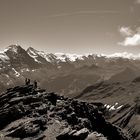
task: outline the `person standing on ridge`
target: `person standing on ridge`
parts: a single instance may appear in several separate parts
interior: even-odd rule
[[[37,89],[37,81],[35,79],[34,84],[34,89]]]
[[[26,77],[25,81],[25,85],[28,85],[28,79]]]
[[[28,84],[26,85],[30,85],[30,79],[28,79]]]
[[[25,81],[25,85],[30,85],[30,79],[27,79],[26,77]]]

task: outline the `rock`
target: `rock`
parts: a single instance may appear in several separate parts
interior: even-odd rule
[[[72,113],[67,115],[67,120],[69,124],[76,125],[78,123],[78,119],[75,113],[74,112]]]
[[[86,140],[84,139],[88,136],[89,132],[88,129],[84,128],[78,131],[74,130],[71,130],[68,128],[64,130],[60,135],[55,138],[58,140]]]
[[[40,89],[38,90],[34,90],[32,85],[30,86],[18,86],[14,88],[9,89],[5,94],[0,95],[0,134],[2,133],[5,138],[13,139],[38,140],[42,140],[46,138],[44,137],[50,136],[50,140],[54,140],[55,138],[58,140],[84,140],[91,137],[97,134],[91,134],[95,131],[102,134],[110,139],[127,140],[132,140],[122,132],[122,130],[115,126],[105,120],[101,113],[99,113],[98,106],[95,106],[95,104],[83,102],[81,101],[75,100],[71,98],[67,98],[58,95],[54,93],[48,93],[45,91]],[[136,110],[139,114],[139,105]]]
[[[33,95],[28,95],[30,96],[25,96],[23,100],[23,104],[28,104],[36,102],[39,102],[43,99],[39,98],[37,97],[39,96]]]
[[[132,82],[137,83],[135,82],[140,82],[140,77],[136,77]]]
[[[1,119],[0,124],[0,129],[1,129],[8,124],[13,121],[20,118],[25,115],[25,111],[23,107],[20,105],[15,105],[15,106],[2,110],[1,108],[0,113],[0,121]]]
[[[54,105],[56,105],[57,97],[57,95],[52,92],[53,93],[48,93],[47,97],[46,98]]]
[[[69,133],[71,130],[68,128],[67,128],[63,130],[64,131],[55,138],[58,140],[69,140],[69,136],[70,138]]]
[[[23,138],[34,136],[40,131],[40,127],[36,124],[31,123],[33,122],[27,122],[29,123],[19,124],[21,125],[15,128],[13,128],[11,132],[8,132],[10,133],[5,136],[10,136],[14,137]]]
[[[24,98],[25,100],[25,97],[14,97],[16,98],[12,98],[8,103],[11,105],[13,105],[23,101]]]
[[[90,131],[92,128],[92,126],[90,121],[86,118],[78,118],[79,122],[81,127],[84,128],[84,127],[89,129]]]
[[[47,117],[46,116],[42,116],[38,118],[33,121],[33,123],[39,125],[41,130],[43,130],[47,127],[45,126],[47,123]]]
[[[33,140],[42,140],[46,137],[44,136],[46,135],[42,134],[40,135],[36,138]]]
[[[85,140],[107,140],[107,138],[103,136],[103,135],[96,132],[93,132],[89,134]]]
[[[73,137],[76,139],[81,140],[85,140],[85,139],[88,135],[89,134],[89,130],[86,128],[84,128],[80,130],[73,134]]]
[[[46,127],[43,126],[46,124],[46,118],[42,117],[36,119],[34,118],[26,121],[26,120],[25,118],[24,122],[18,123],[20,124],[14,127],[9,128],[8,133],[6,136],[10,136],[14,137],[23,138],[34,136],[39,133],[40,130],[44,130],[44,127],[46,130]]]
[[[42,105],[36,108],[36,110],[40,115],[47,114],[47,105],[46,104],[42,104]]]

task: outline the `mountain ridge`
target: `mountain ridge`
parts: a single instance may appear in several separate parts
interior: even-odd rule
[[[33,140],[31,139],[38,140],[49,140],[47,139],[54,140],[86,140],[92,138],[96,138],[96,140],[112,140],[116,139],[121,140],[132,140],[134,139],[130,136],[120,128],[106,121],[103,116],[99,111],[97,106],[91,103],[84,102],[76,100],[62,96],[60,96],[52,92],[47,92],[46,90],[38,88],[35,90],[33,85],[23,85],[12,88],[6,90],[8,91],[4,93],[0,96],[0,128],[1,137],[4,139],[23,139]]]
[[[110,55],[102,54],[91,53],[87,54],[80,54],[64,53],[47,53],[43,51],[39,51],[35,49],[32,47],[27,48],[26,50],[24,49],[19,45],[12,45],[8,46],[5,50],[4,48],[4,51],[1,51],[1,54],[7,52],[8,50],[17,53],[16,51],[20,49],[25,50],[29,55],[30,51],[34,52],[34,55],[38,55],[45,58],[46,57],[48,56],[46,55],[50,55],[53,54],[57,59],[62,61],[63,62],[67,61],[65,60],[67,59],[71,61],[76,61],[78,59],[84,59],[84,57],[93,56],[98,57],[113,58],[120,58],[135,59],[140,59],[140,54],[136,55],[135,55],[131,53],[124,52],[120,53],[108,54]],[[46,58],[47,61],[48,61],[50,60]]]
[[[125,58],[117,57],[111,58],[113,57],[107,57],[95,54],[89,54],[91,55],[86,54],[85,56],[73,54],[53,53],[46,53],[42,51],[39,51],[31,47],[26,50],[21,47],[22,46],[16,45],[11,45],[2,53],[0,53],[0,71],[1,73],[0,78],[1,82],[0,83],[1,91],[5,89],[18,83],[23,83],[26,77],[36,80],[38,80],[40,84],[44,86],[47,84],[49,90],[53,90],[53,91],[62,93],[63,94],[67,94],[72,97],[76,94],[78,94],[85,88],[90,85],[92,85],[98,81],[111,79],[110,78],[114,75],[118,74],[125,69],[129,76],[129,69],[126,69],[127,67],[133,69],[133,73],[131,79],[135,78],[135,75],[138,76],[140,75],[140,61],[138,58],[137,60]],[[6,81],[5,85],[3,81]],[[17,79],[18,76],[18,81]]]

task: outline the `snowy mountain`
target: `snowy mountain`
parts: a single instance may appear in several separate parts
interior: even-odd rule
[[[140,54],[136,55],[134,55],[130,53],[125,52],[123,53],[117,53],[109,55],[101,54],[100,55],[96,54],[90,54],[80,55],[76,54],[62,53],[48,53],[41,51],[39,51],[31,47],[30,47],[26,50],[24,50],[21,46],[17,45],[10,45],[10,46],[6,48],[3,52],[0,52],[0,61],[3,62],[14,60],[21,58],[20,59],[22,60],[17,60],[19,61],[23,60],[23,62],[28,59],[28,61],[33,61],[33,60],[37,63],[43,64],[48,63],[59,64],[57,63],[64,62],[73,62],[71,63],[78,61],[83,61],[91,59],[95,61],[95,59],[103,58],[107,60],[105,61],[110,61],[116,59],[122,58],[124,59],[139,60],[140,58]],[[25,59],[24,61],[23,59],[24,57]],[[27,61],[26,63],[28,63]]]
[[[44,60],[48,62],[53,63],[65,62],[70,61],[72,62],[77,60],[78,59],[83,59],[83,55],[71,54],[65,53],[67,54],[63,53],[53,53],[55,54],[50,53],[46,53],[42,51],[35,50],[34,48],[30,47],[27,49],[27,53],[33,58],[34,58],[35,61],[39,63],[43,63],[42,62],[41,60],[39,62],[39,59],[41,59],[44,61]]]
[[[88,54],[82,55],[63,53],[48,53],[34,49],[34,48],[30,47],[26,50],[21,47],[22,46],[16,45],[11,45],[2,52],[0,52],[0,81],[1,79],[0,86],[2,90],[7,84],[10,88],[11,84],[13,86],[20,82],[24,82],[25,77],[27,77],[38,80],[44,86],[48,85],[48,89],[55,91],[60,90],[63,94],[67,93],[68,94],[74,94],[89,85],[93,84],[97,81],[103,79],[110,79],[113,75],[117,75],[126,69],[125,73],[129,75],[129,68],[133,69],[133,73],[131,77],[132,80],[134,75],[139,76],[140,66],[140,55],[135,56],[127,53],[108,55],[100,54],[102,55],[92,54]],[[3,82],[6,81],[6,84]],[[119,76],[114,76],[117,77]],[[17,79],[18,76],[18,81]]]
[[[29,67],[34,65],[35,67],[36,63],[33,58],[28,55],[27,53],[21,46],[17,45],[10,45],[9,47],[4,50],[5,59],[7,56],[9,59],[9,64],[10,62],[11,66],[21,68],[25,66],[28,66]]]

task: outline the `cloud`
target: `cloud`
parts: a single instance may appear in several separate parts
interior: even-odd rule
[[[136,34],[131,37],[126,37],[124,41],[119,43],[120,45],[125,46],[135,46],[140,45],[140,34]]]
[[[120,29],[119,27],[119,32],[124,36],[130,36],[134,33],[133,32],[130,28],[131,27],[121,27]]]
[[[75,15],[88,14],[119,14],[120,12],[119,11],[111,10],[92,10],[90,11],[78,11],[67,13],[61,13],[53,15],[47,16],[50,17],[59,17],[68,16]]]
[[[118,43],[119,45],[126,46],[135,46],[140,45],[140,27],[136,28],[136,30],[134,31],[130,29],[132,28],[128,27],[121,27],[119,31],[120,31],[121,35],[123,35],[124,39],[124,41]]]

